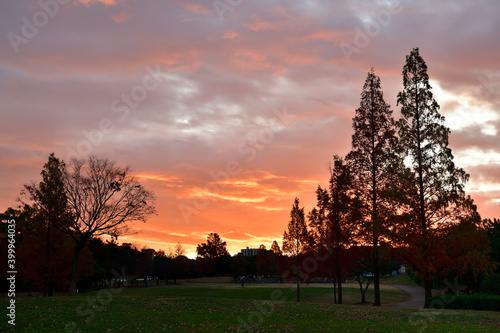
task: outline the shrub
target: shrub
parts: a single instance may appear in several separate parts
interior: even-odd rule
[[[495,274],[491,276],[482,281],[480,285],[480,293],[485,294],[500,295],[500,274]]]
[[[426,300],[426,307],[432,308],[457,309],[482,310],[487,310],[500,311],[500,296],[496,295],[480,294],[475,294],[471,295],[443,295],[435,296],[431,297]]]

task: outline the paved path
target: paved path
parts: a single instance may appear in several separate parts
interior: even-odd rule
[[[386,305],[405,308],[423,308],[425,301],[425,293],[422,287],[403,285],[388,285],[392,287],[398,288],[408,293],[411,297],[410,301],[395,303],[388,304]]]

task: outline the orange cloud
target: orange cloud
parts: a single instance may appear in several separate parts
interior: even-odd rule
[[[108,6],[116,5],[116,1],[118,0],[79,0],[79,2],[83,4],[88,6],[94,3],[102,3]]]
[[[206,14],[212,12],[212,10],[208,9],[202,5],[198,4],[194,4],[188,3],[183,1],[180,5],[184,8],[191,12],[196,13],[201,13]]]

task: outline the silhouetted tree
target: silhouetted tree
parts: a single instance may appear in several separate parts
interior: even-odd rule
[[[229,254],[226,248],[226,242],[221,239],[217,233],[210,233],[207,238],[207,243],[198,244],[197,249],[197,255],[202,258],[215,259]]]
[[[471,291],[477,292],[481,281],[484,277],[493,273],[497,266],[495,262],[490,260],[490,255],[491,249],[488,240],[488,235],[487,231],[477,226],[479,217],[479,214],[472,214],[462,219],[459,223],[451,225],[446,231],[439,243],[439,246],[436,252],[442,252],[440,256],[436,258],[433,252],[433,258],[435,265],[443,268],[439,271],[439,275],[433,280],[457,281],[457,285],[464,285],[465,289],[460,291],[467,292]]]
[[[41,173],[42,177],[42,181],[38,183],[34,182],[28,185],[24,185],[24,189],[21,193],[20,201],[26,204],[29,201],[33,202],[37,217],[41,220],[44,225],[45,235],[45,248],[41,249],[45,254],[44,260],[45,264],[40,271],[44,277],[43,286],[43,295],[52,296],[54,287],[53,283],[54,271],[54,267],[52,258],[55,254],[54,235],[54,226],[63,225],[67,223],[66,217],[67,203],[67,199],[63,182],[63,172],[65,165],[52,152],[44,166]]]
[[[311,237],[317,252],[320,246],[326,247],[326,250],[333,255],[331,262],[332,266],[332,274],[334,278],[334,299],[335,303],[342,304],[342,279],[344,275],[342,255],[342,252],[353,243],[357,234],[361,211],[361,201],[358,199],[359,195],[356,188],[350,165],[338,156],[334,156],[334,164],[330,171],[329,189],[324,189],[319,186],[316,192],[317,196],[317,206],[309,213],[309,225],[311,229]]]
[[[281,251],[278,243],[275,239],[273,242],[270,250],[277,255],[281,255]]]
[[[91,156],[88,160],[73,159],[68,168],[62,168],[63,180],[67,201],[67,223],[55,226],[60,230],[70,236],[75,242],[72,265],[72,271],[70,282],[69,295],[76,295],[76,276],[79,254],[91,237],[107,234],[116,237],[124,234],[131,233],[130,224],[136,221],[145,222],[148,216],[155,213],[154,203],[155,199],[152,193],[146,190],[131,174],[131,168],[117,166],[115,162]]]
[[[304,208],[299,208],[299,199],[295,198],[294,204],[290,213],[291,219],[288,225],[288,231],[285,231],[283,237],[283,252],[289,254],[293,257],[295,257],[296,265],[297,296],[297,302],[301,301],[300,300],[299,255],[303,252],[309,241],[309,237],[304,216]]]
[[[264,249],[259,249],[258,253],[255,260],[257,268],[257,273],[260,275],[274,275],[278,274],[278,255],[272,251]]]
[[[495,218],[494,220],[488,219],[484,220],[485,229],[487,233],[489,244],[491,248],[491,257],[492,261],[496,262],[499,266],[497,266],[497,273],[500,266],[500,220]]]
[[[156,250],[145,247],[141,249],[138,262],[138,269],[139,276],[140,276],[144,278],[144,282],[146,287],[148,286],[148,277],[152,275],[153,269],[153,264],[155,252],[155,251]]]
[[[235,281],[239,281],[240,277],[245,276],[251,274],[257,274],[258,271],[255,263],[257,258],[253,257],[248,257],[241,255],[243,254],[239,254],[231,258],[230,267],[231,272]]]
[[[464,187],[469,177],[464,170],[454,165],[452,152],[448,145],[448,141],[450,130],[444,124],[444,117],[438,113],[439,107],[432,94],[428,76],[426,63],[420,55],[418,48],[414,48],[406,58],[406,63],[403,68],[403,90],[398,95],[398,105],[401,104],[401,117],[397,124],[399,139],[399,151],[411,171],[406,176],[409,186],[405,187],[406,194],[405,203],[407,216],[399,234],[403,240],[415,250],[411,264],[424,283],[426,298],[431,296],[432,277],[436,275],[441,268],[437,266],[435,249],[446,233],[446,229],[452,224],[459,223],[463,215],[477,214],[471,198],[465,196]]]
[[[396,157],[394,146],[396,141],[395,132],[395,123],[389,106],[384,99],[379,77],[374,72],[373,67],[367,77],[362,90],[360,106],[356,111],[353,123],[352,149],[346,159],[351,163],[362,200],[364,204],[362,234],[365,241],[371,243],[373,248],[373,261],[374,305],[380,306],[379,267],[379,246],[380,238],[384,236],[388,219],[383,215],[387,215],[387,201],[384,197],[384,191],[388,183],[392,183],[393,175],[387,171],[390,164]]]
[[[175,247],[173,252],[174,258],[175,258],[186,255],[185,254],[185,250],[180,242],[178,242]]]
[[[10,208],[3,214],[1,214],[1,219],[15,219],[16,223],[16,266],[20,280],[25,283],[30,292],[34,286],[41,286],[44,296],[52,296],[54,290],[61,290],[67,287],[71,271],[72,252],[73,242],[67,235],[52,227],[50,235],[50,262],[46,263],[47,231],[47,223],[45,214],[34,205],[25,205],[19,210]],[[93,273],[92,267],[93,263],[92,255],[87,246],[82,251],[79,262],[78,277],[81,278],[91,276]]]

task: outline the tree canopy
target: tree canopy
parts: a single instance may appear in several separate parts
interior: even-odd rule
[[[210,233],[207,238],[207,243],[198,244],[197,249],[197,255],[202,258],[214,259],[230,255],[226,249],[226,242],[221,239],[217,233]]]

